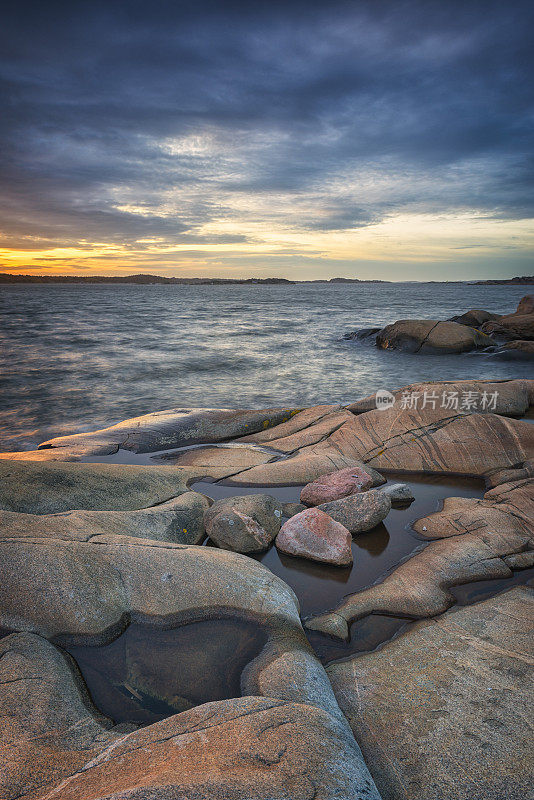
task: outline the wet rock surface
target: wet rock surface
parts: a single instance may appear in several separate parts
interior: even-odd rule
[[[318,508],[310,508],[294,516],[285,523],[276,539],[276,545],[278,549],[287,554],[335,565],[342,566],[352,564],[351,538],[350,533],[347,529]]]
[[[527,361],[534,360],[534,341],[520,340],[515,340],[505,344],[494,353],[492,357],[507,360],[514,360]]]
[[[327,474],[308,484],[302,490],[300,496],[301,503],[310,506],[315,506],[353,494],[364,491],[385,481],[375,470],[365,468],[363,464],[361,465]]]
[[[94,709],[72,661],[43,638],[30,634],[14,634],[0,641],[0,679],[3,685],[1,726],[3,747],[0,753],[0,786],[5,800],[23,797],[32,800],[53,796],[64,799],[116,797],[149,800],[164,791],[167,796],[211,800],[215,798],[267,800],[285,800],[289,795],[296,800],[308,800],[311,785],[325,798],[355,800],[362,796],[380,799],[347,724],[339,712],[333,715],[318,706],[260,696],[250,696],[205,704],[138,730],[113,724]]]
[[[339,702],[353,728],[383,798],[390,800],[503,800],[524,800],[531,791],[530,727],[528,716],[520,710],[530,708],[534,701],[532,677],[534,630],[534,590],[522,586],[473,606],[451,611],[434,620],[418,624],[380,650],[330,666],[328,672]]]

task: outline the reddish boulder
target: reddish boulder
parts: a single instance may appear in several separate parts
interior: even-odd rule
[[[365,491],[373,486],[373,476],[362,467],[345,468],[322,476],[303,487],[300,496],[301,502],[308,506],[316,506],[322,503],[333,501],[353,494]]]
[[[290,555],[302,557],[317,561],[340,566],[352,565],[353,560],[351,546],[351,536],[348,530],[342,525],[336,522],[324,512],[316,508],[310,508],[294,516],[283,525],[275,541],[276,546],[280,551]]]

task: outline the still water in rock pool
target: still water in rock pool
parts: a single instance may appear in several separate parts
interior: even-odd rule
[[[267,632],[253,621],[230,616],[226,618],[195,621],[172,628],[149,626],[133,623],[114,641],[103,647],[63,645],[76,661],[94,703],[104,714],[115,721],[145,725],[203,703],[241,696],[243,670],[259,655],[267,640]],[[411,487],[416,500],[407,508],[392,509],[384,522],[368,533],[354,536],[352,546],[354,561],[352,568],[334,567],[282,554],[274,547],[255,558],[292,587],[298,598],[303,618],[337,607],[342,598],[381,580],[401,562],[428,543],[411,530],[413,522],[438,510],[446,497],[481,497],[484,490],[482,480],[464,478],[402,475],[393,477],[388,483],[405,482]],[[320,661],[326,663],[376,649],[414,622],[408,620],[374,614],[351,625],[351,641],[346,643],[312,631],[305,632]],[[534,568],[515,572],[512,578],[476,582],[453,588],[452,592],[460,605],[476,602],[519,583],[533,583]],[[298,502],[301,487],[247,487],[201,481],[191,487],[215,499],[241,494],[266,492],[285,502]]]
[[[78,664],[95,705],[116,722],[129,722],[145,725],[204,703],[241,696],[241,676],[244,669],[261,651],[267,639],[266,634],[259,625],[249,621],[231,618],[198,621],[167,630],[132,623],[122,635],[105,647],[71,646],[66,648]]]

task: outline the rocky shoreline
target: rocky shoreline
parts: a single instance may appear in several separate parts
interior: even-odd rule
[[[344,339],[353,339],[360,342],[372,342],[381,350],[395,350],[416,354],[456,354],[477,351],[481,351],[501,360],[520,360],[529,361],[534,359],[534,295],[527,295],[521,299],[515,312],[501,315],[478,309],[473,309],[444,321],[440,320],[412,319],[399,320],[382,328],[368,328],[358,330],[345,334]]]
[[[527,797],[530,770],[526,720],[514,711],[528,700],[532,659],[532,587],[517,587],[467,608],[453,608],[455,585],[503,579],[534,566],[534,426],[526,418],[534,411],[534,380],[428,382],[391,390],[385,405],[374,395],[347,405],[252,410],[174,409],[128,420],[106,429],[48,440],[35,451],[0,454],[0,625],[7,634],[0,641],[2,755],[0,785],[4,800],[192,799],[259,800],[387,800],[501,800]],[[133,624],[145,630],[149,649],[151,630],[171,631],[218,620],[242,621],[258,633],[259,648],[239,661],[240,696],[204,701],[174,698],[176,713],[143,727],[110,719],[97,707],[69,650],[79,646],[99,648],[118,641]],[[440,509],[413,524],[424,545],[376,583],[345,598],[341,604],[302,621],[297,594],[251,555],[274,547],[305,565],[347,570],[352,563],[351,542],[387,519],[392,507],[407,507],[413,498],[402,475],[477,476],[487,485],[483,498],[448,498]],[[377,650],[322,667],[305,632],[347,640],[351,624],[374,614],[421,621]],[[148,693],[156,692],[153,672],[180,669],[179,654],[160,651],[149,662],[126,656],[127,670]],[[190,487],[206,479],[232,486],[233,496],[216,500]],[[125,453],[148,454],[151,466],[93,462]],[[275,497],[277,487],[294,486],[301,502],[284,503]],[[224,664],[231,652],[205,647]],[[214,669],[200,651],[199,672]],[[384,485],[387,476],[395,476],[398,485]]]

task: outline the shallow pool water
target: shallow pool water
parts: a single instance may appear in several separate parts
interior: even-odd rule
[[[63,646],[77,662],[96,707],[116,722],[129,722],[145,725],[206,702],[241,696],[241,676],[245,667],[260,653],[267,639],[267,634],[259,625],[248,620],[232,618],[197,621],[168,630],[145,625],[131,624],[122,635],[106,646],[100,647]]]
[[[172,629],[132,624],[115,641],[104,647],[65,646],[78,665],[94,703],[104,714],[115,721],[146,725],[202,703],[240,696],[242,671],[261,651],[267,639],[266,631],[253,621],[233,617],[195,622]],[[412,530],[414,521],[441,509],[446,497],[481,497],[484,491],[483,480],[460,477],[392,475],[387,483],[408,483],[416,499],[409,507],[392,509],[384,522],[368,533],[354,536],[352,544],[354,563],[351,568],[340,568],[282,554],[275,547],[254,557],[293,588],[298,598],[303,618],[335,608],[344,597],[380,581],[401,562],[429,543]],[[351,625],[351,641],[346,643],[317,632],[306,631],[309,641],[320,660],[325,664],[380,647],[415,623],[410,620],[374,614]],[[451,589],[459,605],[475,603],[518,584],[534,582],[534,569],[515,571],[513,578],[474,582]],[[221,482],[198,481],[190,487],[215,499],[244,494],[268,493],[285,502],[299,502],[301,487],[243,487]]]

